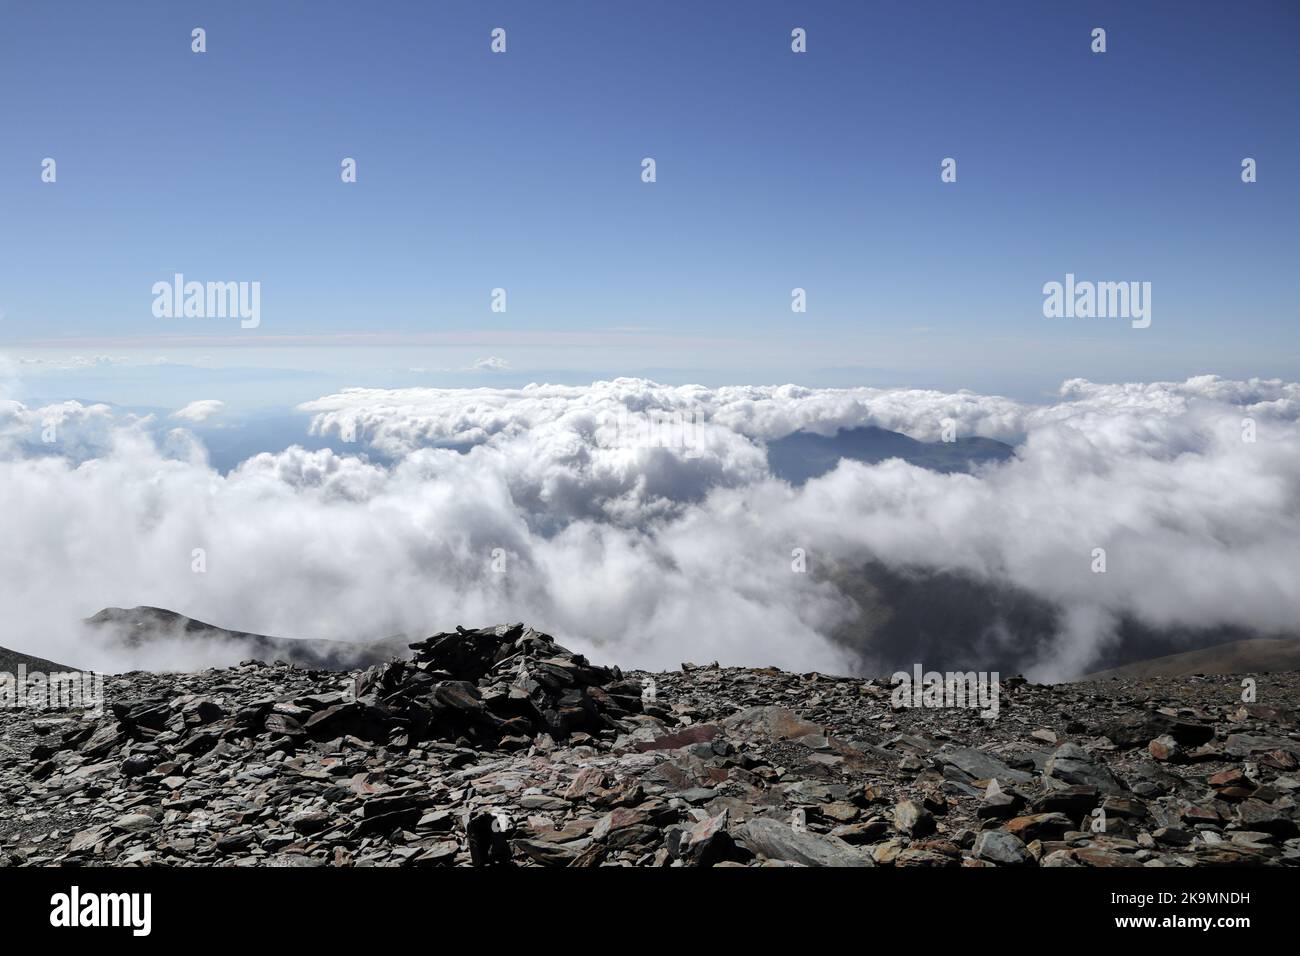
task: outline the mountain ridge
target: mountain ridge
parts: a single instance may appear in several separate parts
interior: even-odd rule
[[[153,605],[130,608],[108,607],[85,619],[85,623],[107,641],[130,650],[146,650],[151,643],[175,639],[193,643],[202,641],[213,658],[212,666],[233,666],[244,660],[282,661],[308,669],[346,671],[408,658],[411,638],[398,635],[367,642],[353,642],[303,638],[286,638],[229,629]],[[1122,664],[1067,679],[1071,682],[1094,681],[1115,678],[1178,677],[1200,674],[1213,675],[1246,674],[1300,670],[1300,639],[1261,637],[1226,642],[1174,653],[1139,658]],[[29,671],[66,672],[86,669],[59,663],[0,645],[0,671],[16,673],[21,664]],[[946,670],[969,671],[969,661],[932,661],[926,656],[926,666]],[[893,666],[842,677],[887,677]],[[230,653],[221,654],[221,642],[230,644]]]
[[[328,670],[344,670],[381,663],[406,652],[406,639],[397,637],[384,638],[369,642],[350,642],[308,638],[285,638],[228,629],[189,617],[174,611],[154,606],[139,606],[128,609],[113,607],[105,608],[85,620],[86,625],[100,632],[107,640],[120,642],[124,647],[138,649],[151,642],[175,638],[191,640],[225,641],[248,651],[244,656],[270,660],[281,658],[298,666]]]

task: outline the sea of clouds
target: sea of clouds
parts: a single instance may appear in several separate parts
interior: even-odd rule
[[[691,660],[841,672],[862,668],[862,654],[831,637],[856,617],[855,597],[829,569],[868,563],[951,572],[1027,591],[1059,610],[1059,633],[1023,664],[1031,676],[1050,679],[1080,674],[1099,659],[1123,617],[1157,628],[1247,627],[1261,634],[1295,633],[1300,616],[1300,384],[1204,376],[1181,382],[1111,385],[1069,380],[1050,403],[1027,404],[996,396],[908,389],[666,386],[638,379],[512,389],[348,389],[305,404],[315,434],[355,440],[355,454],[292,449],[254,456],[224,476],[209,466],[205,448],[183,425],[220,411],[201,395],[159,440],[152,421],[76,401],[35,409],[0,397],[0,583],[5,616],[0,644],[67,663],[101,668],[185,666],[184,660],[122,659],[86,641],[77,621],[105,606],[159,605],[226,628],[284,636],[357,640],[524,620],[605,662],[660,668]],[[801,429],[822,434],[869,424],[936,441],[946,428],[1014,444],[1016,458],[966,474],[939,474],[895,460],[870,465],[849,461],[796,489],[770,475],[763,443]],[[688,421],[686,441],[667,448],[627,435],[639,415]],[[1106,548],[1107,572],[1092,573],[1094,548]],[[194,549],[204,549],[205,573],[194,572]],[[795,549],[803,549],[807,572],[796,572]],[[41,441],[51,423],[58,441]]]

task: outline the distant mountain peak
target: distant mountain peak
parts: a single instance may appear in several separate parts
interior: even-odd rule
[[[840,429],[831,437],[801,430],[767,443],[769,469],[778,477],[797,485],[830,472],[844,459],[872,464],[896,458],[917,466],[944,473],[968,472],[978,465],[1005,461],[1015,456],[1014,448],[997,440],[975,436],[959,438],[951,442],[926,442],[876,426],[861,426],[849,429]]]

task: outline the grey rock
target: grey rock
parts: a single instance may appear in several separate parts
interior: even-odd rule
[[[974,855],[980,859],[1007,866],[1020,866],[1031,865],[1034,861],[1024,843],[1014,835],[1000,830],[984,830],[977,836],[974,846]]]
[[[865,867],[873,865],[869,856],[836,837],[808,832],[797,832],[788,825],[769,818],[757,818],[748,821],[742,829],[740,840],[750,851],[769,859],[797,863],[808,866]]]
[[[1013,769],[997,758],[974,748],[945,746],[937,752],[937,756],[945,763],[955,766],[973,779],[982,780],[996,778],[1003,782],[1024,783],[1033,779],[1033,774]]]
[[[936,827],[933,816],[930,812],[911,800],[905,800],[895,806],[893,816],[895,827],[902,832],[913,837],[922,837],[934,832]]]
[[[1106,794],[1117,794],[1122,792],[1122,788],[1109,769],[1095,762],[1084,749],[1070,742],[1059,746],[1045,765],[1044,776],[1065,785],[1090,786]]]

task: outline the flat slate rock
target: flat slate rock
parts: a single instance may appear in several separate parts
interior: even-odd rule
[[[757,818],[745,824],[740,839],[753,852],[769,859],[802,864],[806,866],[831,866],[864,867],[873,866],[872,860],[852,845],[836,837],[808,832],[798,832],[787,824],[767,818]]]
[[[937,752],[938,758],[945,763],[956,767],[975,780],[986,780],[995,778],[1001,781],[1015,783],[1025,783],[1034,778],[1033,774],[1011,768],[994,756],[973,748],[946,745]]]

